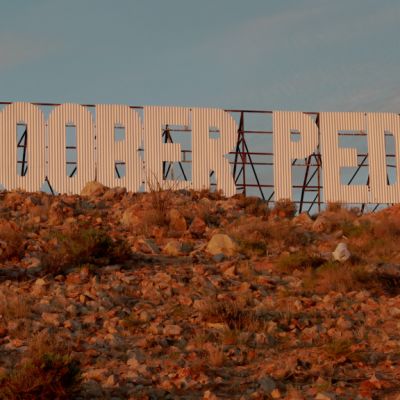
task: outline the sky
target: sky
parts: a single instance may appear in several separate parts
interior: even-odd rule
[[[2,0],[0,18],[0,101],[70,102],[79,103],[114,103],[134,105],[166,105],[277,110],[320,111],[400,111],[400,1],[396,0],[182,0]]]

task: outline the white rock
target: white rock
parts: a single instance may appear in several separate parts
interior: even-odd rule
[[[337,261],[344,262],[348,260],[351,256],[351,254],[347,247],[346,243],[341,242],[341,243],[338,244],[336,248],[332,254],[333,258]]]

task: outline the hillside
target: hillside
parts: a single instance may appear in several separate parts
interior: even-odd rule
[[[240,196],[226,199],[216,193],[180,191],[156,191],[146,194],[131,194],[122,189],[108,189],[91,182],[79,196],[51,196],[44,193],[2,192],[0,198],[0,399],[318,399],[400,399],[400,206],[366,216],[332,203],[319,216],[297,215],[291,202],[280,202],[271,210],[259,199]]]

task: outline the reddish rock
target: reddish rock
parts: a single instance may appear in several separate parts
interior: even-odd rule
[[[200,219],[202,218],[196,216],[193,220],[189,228],[190,233],[195,236],[198,237],[202,237],[206,230],[207,226],[203,219]]]

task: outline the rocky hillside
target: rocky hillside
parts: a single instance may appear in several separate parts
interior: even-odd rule
[[[400,395],[400,207],[394,207],[375,214],[360,216],[357,210],[349,210],[332,203],[319,216],[297,215],[291,202],[280,202],[271,210],[260,199],[237,196],[226,200],[217,193],[157,191],[146,194],[127,193],[122,189],[108,189],[91,182],[79,196],[52,196],[42,193],[3,192],[0,196],[0,399],[365,399],[397,399]]]

